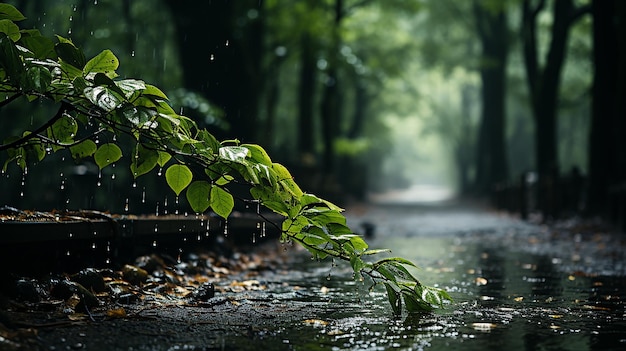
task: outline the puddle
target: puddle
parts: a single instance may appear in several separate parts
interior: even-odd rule
[[[294,286],[308,280],[312,295],[329,301],[328,307],[314,319],[279,331],[277,335],[295,350],[321,349],[338,350],[504,350],[621,350],[626,348],[626,317],[624,305],[626,298],[625,260],[623,239],[609,234],[548,232],[543,228],[492,215],[462,212],[431,212],[413,208],[415,215],[409,217],[404,208],[401,218],[386,210],[348,218],[357,222],[366,218],[380,223],[378,231],[392,228],[375,239],[372,246],[391,248],[394,255],[410,258],[422,268],[414,273],[425,283],[446,288],[455,299],[454,303],[434,313],[394,317],[382,291],[376,291],[365,297],[366,287],[357,288],[348,269],[333,267],[330,281],[322,281],[329,264],[311,268],[309,274],[301,274],[302,281],[291,281]],[[321,283],[326,287],[323,295],[318,291]],[[426,226],[415,226],[423,218]]]

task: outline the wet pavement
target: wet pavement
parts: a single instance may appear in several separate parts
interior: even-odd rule
[[[624,251],[626,237],[596,223],[571,220],[547,226],[523,222],[510,215],[494,212],[474,204],[447,202],[418,203],[351,205],[346,213],[350,225],[357,231],[367,222],[375,227],[375,236],[369,240],[371,247],[392,249],[392,254],[413,260],[421,269],[414,272],[423,283],[447,289],[456,301],[433,313],[394,316],[382,288],[369,292],[367,282],[354,282],[349,265],[343,263],[317,262],[310,260],[306,253],[290,246],[278,246],[277,250],[291,257],[283,269],[267,270],[251,278],[242,276],[241,284],[249,284],[248,289],[219,289],[214,298],[199,304],[161,304],[157,306],[126,306],[127,315],[122,318],[97,318],[96,322],[83,321],[36,327],[38,343],[32,349],[139,350],[502,350],[621,350],[626,349],[626,259]]]

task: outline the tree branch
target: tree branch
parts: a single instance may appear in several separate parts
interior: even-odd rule
[[[18,146],[35,137],[38,137],[38,135],[54,124],[58,120],[63,116],[63,114],[74,107],[68,103],[63,101],[57,113],[44,124],[31,133],[20,138],[12,142],[5,144],[0,145],[0,152]]]

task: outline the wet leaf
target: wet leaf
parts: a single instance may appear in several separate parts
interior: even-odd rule
[[[72,157],[76,160],[83,158],[88,157],[94,154],[97,150],[97,145],[92,140],[86,139],[78,144],[71,146],[70,150]]]
[[[189,204],[193,210],[197,213],[203,213],[210,207],[210,203],[209,199],[211,188],[211,184],[205,181],[194,181],[188,186],[186,193],[186,197]]]
[[[17,41],[20,39],[21,35],[19,28],[12,20],[6,19],[0,19],[0,31],[1,33],[5,33],[13,42]]]
[[[130,166],[131,171],[135,179],[136,178],[141,175],[148,173],[156,167],[159,156],[158,152],[152,149],[146,148],[142,144],[138,143],[136,146],[135,156]]]
[[[107,143],[100,146],[94,154],[94,159],[99,168],[101,169],[119,160],[122,156],[122,152],[120,148],[115,144],[111,143]]]
[[[215,185],[213,185],[210,192],[210,206],[213,211],[218,215],[225,219],[230,215],[234,206],[234,200],[232,195],[220,187]]]
[[[113,71],[117,69],[119,65],[119,61],[112,51],[108,50],[104,50],[96,56],[90,60],[84,65],[83,72],[85,75],[89,73],[96,72],[107,73]]]
[[[23,14],[12,5],[3,3],[0,3],[0,19],[5,19],[13,21],[19,21],[27,19],[25,18]]]
[[[167,182],[171,189],[175,192],[177,196],[191,183],[193,175],[191,171],[187,166],[179,164],[174,164],[167,169],[165,174]]]

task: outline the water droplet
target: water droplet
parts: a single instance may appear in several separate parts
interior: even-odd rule
[[[126,198],[125,201],[124,211],[127,212],[129,211],[129,198]]]
[[[70,232],[69,234],[69,238],[73,238],[73,233]]]
[[[135,52],[133,49],[131,52],[131,57],[135,57]]]
[[[111,175],[111,180],[115,180],[116,179],[116,175],[117,174],[113,173]]]
[[[164,200],[164,204],[163,209],[165,215],[169,214],[168,213],[168,208],[167,210],[168,204],[168,197],[166,196]]]
[[[158,224],[155,224],[154,228],[154,232],[157,233],[158,231]],[[157,245],[152,245],[155,246]]]
[[[158,176],[162,176],[162,167],[160,167],[157,173]]]
[[[69,250],[66,252],[66,256],[70,256],[71,254]]]
[[[158,216],[159,214],[159,202],[156,203],[155,215]]]
[[[254,231],[252,234],[252,243],[255,244],[256,242],[256,234]]]
[[[157,247],[157,242],[155,239],[152,244],[153,247]]]
[[[137,185],[136,181],[133,181],[132,186],[132,188],[136,188],[137,186]]]
[[[261,229],[261,238],[264,238],[266,235],[266,223],[264,222],[262,222]]]
[[[97,181],[97,187],[100,187],[102,185],[101,181],[102,175],[101,168],[98,172]]]
[[[95,242],[93,242],[92,245],[92,249],[96,249],[97,246]]]
[[[145,187],[143,187],[142,191],[142,195],[141,202],[144,203],[146,202],[146,194]]]
[[[210,61],[214,61],[215,59],[215,58],[214,54],[211,54],[210,57]]]
[[[229,40],[226,40],[225,45],[227,48],[229,45]]]
[[[223,233],[226,238],[228,234],[228,222],[227,218],[224,222],[224,228]]]

